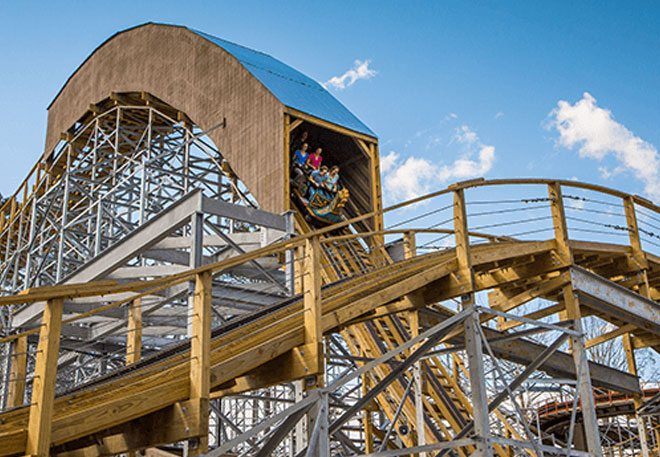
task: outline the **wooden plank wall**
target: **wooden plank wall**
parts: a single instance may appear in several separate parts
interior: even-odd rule
[[[283,105],[234,58],[221,48],[185,28],[153,24],[148,24],[116,35],[98,48],[71,77],[49,108],[47,134],[45,152],[50,153],[59,140],[60,134],[72,126],[90,105],[106,98],[113,92],[148,92],[185,113],[202,129],[209,130],[226,120],[226,127],[213,130],[209,136],[265,210],[279,212],[285,209],[283,194],[272,189],[283,188],[285,175],[282,160],[283,128]]]

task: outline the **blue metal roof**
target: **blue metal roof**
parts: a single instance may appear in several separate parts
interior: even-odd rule
[[[188,29],[222,48],[233,56],[281,102],[286,106],[360,133],[375,137],[374,132],[370,129],[334,97],[319,83],[271,56],[193,29]]]

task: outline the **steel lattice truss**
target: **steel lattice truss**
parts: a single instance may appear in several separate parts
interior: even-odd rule
[[[71,139],[61,142],[53,154],[49,178],[39,182],[17,223],[6,227],[0,235],[5,254],[0,269],[0,282],[7,293],[31,287],[60,282],[83,264],[128,234],[192,190],[201,188],[208,197],[253,204],[232,177],[223,171],[221,154],[207,142],[202,132],[172,119],[152,107],[138,106],[116,106],[78,129]]]

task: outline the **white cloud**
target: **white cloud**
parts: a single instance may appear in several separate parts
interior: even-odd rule
[[[504,116],[504,112],[500,111],[495,114],[494,119],[499,119]]]
[[[375,76],[378,72],[368,67],[371,61],[367,60],[362,61],[356,60],[353,68],[348,70],[340,76],[334,76],[322,85],[326,88],[332,87],[336,89],[342,90],[352,85],[359,80],[365,79],[363,80],[369,79]]]
[[[468,150],[450,164],[435,164],[424,158],[411,156],[401,160],[399,153],[392,151],[381,159],[381,171],[383,175],[383,183],[388,197],[395,201],[402,200],[408,200],[425,194],[451,181],[469,179],[483,176],[491,170],[495,161],[495,146],[481,144],[476,133],[465,125],[456,130],[456,141],[466,145]],[[477,157],[473,158],[474,153]]]
[[[616,121],[609,110],[599,107],[595,98],[590,94],[585,92],[582,98],[573,105],[566,101],[560,100],[555,108],[550,114],[550,122],[549,127],[554,128],[558,131],[559,137],[558,141],[560,145],[569,149],[577,148],[580,157],[594,159],[600,161],[611,155],[620,163],[612,172],[601,167],[601,173],[608,177],[622,171],[627,171],[644,184],[645,192],[654,199],[660,199],[660,157],[656,147],[640,138],[623,125]]]
[[[466,157],[457,159],[450,165],[445,165],[440,168],[438,174],[439,181],[462,180],[484,176],[493,166],[495,159],[495,148],[491,146],[482,145],[478,155],[478,160],[473,160]]]
[[[387,155],[383,156],[380,160],[380,169],[382,173],[388,173],[393,167],[399,158],[399,154],[394,151],[390,151]]]
[[[454,138],[457,142],[465,144],[473,144],[478,141],[478,137],[476,133],[470,129],[466,124],[456,128]]]
[[[414,157],[408,157],[402,164],[394,163],[395,168],[389,173],[385,175],[384,184],[389,196],[396,200],[408,200],[427,193],[438,171],[436,167],[425,159]]]

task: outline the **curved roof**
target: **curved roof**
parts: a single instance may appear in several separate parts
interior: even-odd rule
[[[324,88],[321,84],[293,68],[267,54],[222,39],[193,29],[188,29],[219,46],[232,55],[284,105],[302,112],[328,121],[354,131],[375,137],[374,132],[370,129]]]

